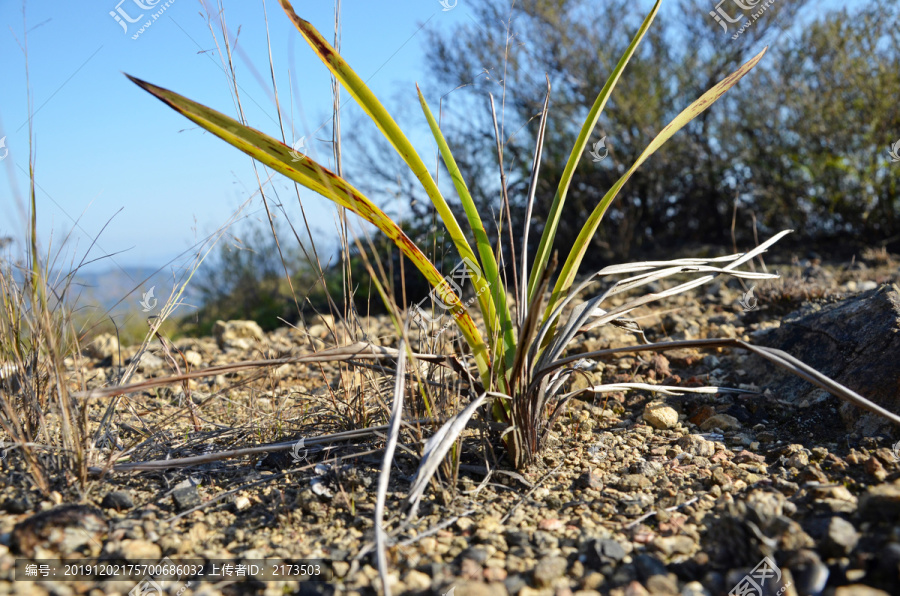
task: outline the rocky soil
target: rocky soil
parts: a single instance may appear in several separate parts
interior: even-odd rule
[[[575,383],[639,382],[683,386],[713,385],[744,390],[740,393],[663,395],[644,391],[620,392],[574,401],[556,423],[541,460],[517,474],[505,464],[502,445],[476,421],[465,436],[457,481],[446,475],[429,489],[417,517],[407,523],[402,506],[431,424],[413,425],[402,436],[389,489],[385,529],[393,538],[388,553],[393,593],[558,595],[730,594],[766,556],[779,573],[766,576],[761,594],[862,596],[900,593],[900,452],[897,429],[874,435],[851,426],[836,397],[808,396],[782,381],[767,384],[754,356],[735,351],[686,349],[586,363]],[[161,586],[170,594],[371,594],[381,591],[373,554],[373,514],[383,438],[371,437],[146,472],[110,472],[89,479],[83,493],[75,476],[59,474],[49,495],[40,493],[29,478],[29,464],[15,448],[3,451],[0,500],[0,594],[129,594],[136,582],[12,582],[15,558],[123,557],[130,559],[326,559],[332,561],[333,582],[262,582],[250,579]],[[376,368],[291,364],[201,379],[124,396],[91,457],[91,465],[102,467],[114,452],[128,452],[118,463],[181,458],[383,424],[389,414],[392,376]],[[895,262],[874,261],[828,268],[809,262],[779,267],[785,278],[758,286],[750,311],[740,284],[724,280],[635,314],[650,340],[733,336],[754,341],[808,301],[819,305],[845,300],[884,284],[900,284]],[[303,354],[347,339],[333,336],[329,317],[318,317],[304,326],[264,333],[252,322],[221,323],[214,338],[178,340],[180,369]],[[136,352],[105,336],[67,363],[76,386],[101,387],[115,382]],[[571,353],[634,344],[632,335],[604,327],[578,340]],[[175,373],[159,343],[141,358],[131,382]],[[388,319],[366,318],[358,334],[385,346],[397,343]],[[450,411],[459,405],[454,383],[425,368],[440,407]],[[422,401],[411,394],[406,420],[426,417]],[[111,401],[93,403],[89,414],[95,429]],[[54,470],[50,452],[43,466]]]

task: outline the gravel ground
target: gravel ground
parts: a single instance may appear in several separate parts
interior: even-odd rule
[[[891,436],[862,436],[844,429],[836,399],[796,404],[776,389],[756,386],[750,356],[739,352],[679,350],[591,363],[574,383],[631,382],[688,386],[713,385],[743,389],[746,393],[662,395],[639,390],[574,401],[555,424],[542,457],[527,469],[513,473],[502,458],[502,445],[476,424],[465,433],[458,482],[444,480],[428,490],[416,518],[407,523],[402,507],[429,426],[403,433],[392,476],[384,528],[393,538],[388,553],[393,593],[558,595],[726,594],[763,574],[762,594],[900,595],[900,455]],[[381,589],[372,553],[374,498],[382,455],[383,439],[371,437],[336,444],[234,458],[190,467],[92,478],[82,494],[75,478],[58,477],[49,496],[34,489],[18,450],[4,451],[0,513],[0,594],[128,594],[137,582],[12,582],[15,558],[124,557],[130,559],[328,559],[335,578],[330,582],[226,581],[160,586],[165,594],[372,594]],[[117,407],[119,414],[93,459],[100,466],[113,450],[134,446],[132,462],[184,457],[385,423],[393,379],[369,368],[353,371],[335,365],[285,366],[190,382],[188,397],[181,385],[131,395]],[[744,312],[739,304],[743,290],[734,281],[713,283],[700,294],[681,296],[637,314],[649,338],[752,337],[807,300],[837,300],[880,283],[899,281],[894,263],[823,268],[812,262],[784,268],[785,280],[756,289],[757,309]],[[304,353],[334,343],[324,316],[299,329],[284,328],[265,334],[248,324],[224,324],[215,337],[176,341],[191,366],[201,367],[244,360]],[[97,341],[84,357],[67,361],[72,373],[85,372],[89,387],[108,385],[120,370],[113,337]],[[634,344],[633,336],[603,327],[578,340],[570,353]],[[134,380],[172,374],[160,349],[145,355]],[[386,345],[394,343],[388,320],[373,318],[363,322],[369,337]],[[451,384],[434,377],[444,387],[441,398],[456,403]],[[89,417],[99,420],[109,399],[93,405]],[[412,403],[406,419],[424,416],[420,403]],[[183,404],[194,402],[199,431]],[[125,363],[135,350],[123,349]]]

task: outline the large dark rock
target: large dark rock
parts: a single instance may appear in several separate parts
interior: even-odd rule
[[[757,334],[754,343],[783,350],[891,412],[900,412],[900,296],[896,290],[884,285],[877,288],[831,304],[809,304],[785,317],[780,327]],[[782,369],[766,364],[760,381],[780,398],[799,403],[805,400],[814,402],[823,397],[824,391]],[[896,429],[887,420],[843,401],[839,411],[847,427],[865,436]]]

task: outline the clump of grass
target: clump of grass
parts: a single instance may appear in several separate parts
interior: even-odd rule
[[[825,299],[835,294],[835,289],[819,281],[806,279],[798,272],[794,274],[784,275],[758,287],[754,290],[759,301],[764,304],[770,311],[769,315],[785,314],[794,310],[802,303],[809,301]]]
[[[71,286],[71,275],[52,282],[47,274],[50,268],[42,265],[36,238],[36,203],[32,191],[30,205],[31,212],[27,255],[24,263],[16,265],[10,259],[0,260],[0,427],[5,435],[4,447],[10,466],[15,461],[24,461],[27,474],[38,489],[47,494],[61,479],[85,490],[90,436],[87,403],[73,398],[70,391],[79,381],[67,374],[66,359],[78,358],[79,341],[66,300]]]
[[[660,131],[643,152],[606,193],[588,217],[554,280],[556,266],[552,251],[573,174],[589,144],[590,137],[616,85],[660,8],[658,0],[598,95],[574,143],[534,255],[529,254],[528,241],[550,101],[549,83],[535,150],[520,246],[511,232],[505,252],[502,238],[490,240],[454,157],[422,92],[417,92],[420,104],[455,188],[474,242],[474,249],[426,165],[394,119],[332,45],[308,22],[298,17],[288,0],[279,0],[286,13],[312,49],[377,126],[422,185],[457,252],[475,289],[475,299],[464,303],[458,289],[390,217],[340,175],[307,156],[297,161],[289,145],[227,116],[166,89],[130,76],[132,81],[190,120],[291,180],[318,193],[379,228],[419,270],[434,289],[434,295],[458,329],[466,349],[452,354],[415,354],[411,358],[449,366],[468,384],[472,399],[463,410],[449,418],[425,445],[421,466],[410,493],[409,504],[413,513],[423,491],[447,454],[457,447],[459,434],[482,404],[488,404],[489,416],[503,428],[501,432],[510,460],[518,469],[531,463],[542,449],[548,428],[574,394],[562,392],[581,358],[614,357],[620,353],[688,346],[704,348],[726,346],[752,351],[846,399],[900,423],[900,417],[887,412],[780,351],[754,346],[738,340],[698,340],[634,346],[568,357],[564,354],[576,336],[599,325],[618,325],[639,334],[640,328],[626,316],[634,309],[710,282],[719,274],[754,280],[774,279],[775,275],[738,269],[770,247],[789,231],[778,233],[749,252],[714,258],[635,263],[606,268],[576,286],[580,265],[608,208],[635,171],[680,129],[711,106],[762,59],[764,50],[707,91]],[[696,277],[667,290],[639,295],[607,311],[602,305],[612,296],[632,291],[662,279],[688,272]],[[585,300],[579,296],[595,279],[625,275],[599,295]],[[502,165],[504,149],[494,117],[503,192],[502,212],[509,222],[509,202]],[[500,253],[520,255],[509,277],[501,269]],[[628,390],[629,383],[611,387],[592,387],[581,391]],[[373,272],[371,278],[386,304],[391,301]],[[394,310],[397,332],[405,337],[407,328]],[[476,304],[480,317],[473,318],[468,306]]]
[[[868,247],[862,251],[861,257],[863,261],[877,267],[890,267],[896,265],[896,256],[888,252],[886,247],[882,246],[881,248]]]
[[[16,264],[10,257],[0,261],[0,426],[5,464],[14,468],[18,462],[24,462],[24,470],[35,486],[44,493],[69,487],[80,490],[82,498],[88,490],[91,467],[115,451],[105,439],[116,401],[110,402],[104,416],[96,401],[77,395],[85,390],[88,375],[82,350],[96,332],[96,320],[79,311],[74,281],[80,265],[72,268],[68,274],[50,274],[57,259],[40,256],[36,235],[35,202],[32,195],[28,248],[24,261]],[[175,308],[183,286],[162,307],[161,316],[152,318],[149,330],[145,321],[143,344],[116,380],[126,382],[135,371],[150,339],[159,337],[159,328]]]
[[[84,395],[88,375],[82,350],[108,319],[118,336],[118,329],[107,311],[94,316],[79,306],[80,298],[75,280],[87,257],[64,274],[59,264],[62,248],[58,249],[57,256],[42,256],[38,247],[34,171],[32,167],[25,254],[18,262],[8,255],[0,257],[0,444],[0,458],[17,480],[25,475],[40,492],[76,490],[82,499],[91,489],[89,479],[96,465],[106,460],[107,467],[118,456],[115,441],[107,441],[117,399],[113,399],[103,410],[95,400]],[[161,307],[159,315],[143,322],[143,341],[128,366],[120,370],[113,382],[127,382],[137,369],[142,355],[154,337],[159,339],[174,370],[180,372],[172,349],[160,334],[160,328],[179,305],[189,280],[208,252],[201,249],[196,256],[193,267]],[[220,229],[210,244],[214,245],[224,231]]]
[[[294,162],[289,146],[235,120],[170,91],[133,78],[137,84],[206,129],[298,183],[316,191],[371,222],[388,235],[437,290],[472,353],[478,380],[477,392],[497,393],[491,404],[494,419],[510,426],[507,446],[517,468],[532,460],[541,443],[529,437],[544,414],[543,407],[523,406],[516,415],[516,404],[523,404],[535,378],[533,366],[549,347],[555,356],[571,341],[570,328],[561,337],[555,331],[562,304],[572,295],[572,286],[581,261],[603,216],[619,190],[641,164],[679,130],[727,91],[762,58],[762,52],[687,108],[655,138],[641,156],[604,197],[591,214],[562,268],[548,301],[544,302],[544,293],[550,280],[550,253],[574,170],[589,143],[590,136],[619,78],[659,10],[660,2],[653,7],[591,109],[573,148],[531,268],[526,250],[521,250],[521,267],[508,287],[499,269],[495,246],[487,236],[484,225],[447,144],[420,90],[419,99],[463,206],[477,248],[473,250],[447,202],[421,158],[386,109],[338,53],[311,24],[297,16],[289,2],[281,0],[282,6],[301,34],[333,74],[372,119],[407,164],[429,196],[462,260],[469,264],[483,323],[483,333],[459,297],[420,248],[408,239],[400,226],[345,180],[308,157]],[[542,146],[538,143],[528,205],[533,203]],[[516,297],[516,319],[507,298],[507,290]],[[526,218],[523,246],[527,247],[529,218]]]
[[[45,495],[55,486],[73,486],[84,491],[87,482],[90,441],[87,401],[74,399],[70,392],[79,385],[79,379],[71,378],[66,374],[66,360],[79,354],[79,341],[66,300],[71,288],[72,275],[52,277],[56,262],[49,254],[43,261],[38,242],[33,117],[31,113],[28,122],[29,147],[28,160],[29,184],[27,202],[17,197],[27,215],[22,262],[14,263],[8,250],[5,258],[0,254],[0,428],[3,432],[5,465],[12,467],[14,461],[24,461],[26,477]],[[27,28],[21,45],[26,58],[26,86],[29,106],[33,106],[27,59]]]

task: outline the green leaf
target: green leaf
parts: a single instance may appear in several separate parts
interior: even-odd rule
[[[449,206],[441,194],[427,167],[399,126],[377,98],[363,81],[329,43],[311,24],[297,15],[288,0],[279,0],[280,4],[297,29],[329,70],[336,77],[374,122],[420,182],[436,209],[462,259],[470,259],[472,263],[479,263]],[[485,277],[480,270],[473,282],[477,294],[482,295],[489,291]],[[487,316],[490,312],[482,312]]]
[[[503,343],[502,357],[496,359],[506,365],[509,358],[515,352],[516,342],[510,313],[491,242],[488,238],[482,221],[455,159],[438,124],[421,91],[417,86],[419,101],[456,189],[476,240],[476,244],[487,281],[490,287],[490,296],[485,293],[479,296],[479,300],[483,299],[488,304],[482,304],[482,312],[485,316],[485,321],[493,353],[495,332],[499,320]]]
[[[667,125],[653,140],[635,162],[604,196],[588,218],[575,241],[574,245],[565,262],[546,309],[544,320],[551,314],[559,299],[567,292],[574,280],[586,252],[603,216],[620,190],[637,169],[642,164],[671,137],[679,130],[709,107],[733,86],[755,66],[766,52],[766,48],[726,78],[721,81],[689,106]]]
[[[136,84],[195,123],[269,167],[355,213],[376,226],[386,234],[423,274],[432,286],[445,288],[441,298],[450,308],[453,317],[473,352],[482,381],[486,383],[490,380],[490,355],[478,329],[458,297],[447,286],[442,275],[400,227],[371,201],[346,181],[308,157],[296,161],[291,148],[264,133],[246,126],[227,116],[173,92],[133,77],[126,75]]]
[[[576,167],[586,148],[591,135],[612,92],[639,44],[649,28],[661,5],[661,0],[657,0],[653,8],[646,18],[597,97],[581,129],[562,175],[559,186],[546,221],[529,279],[528,286],[529,303],[536,299],[535,294],[548,262],[567,195]]]

